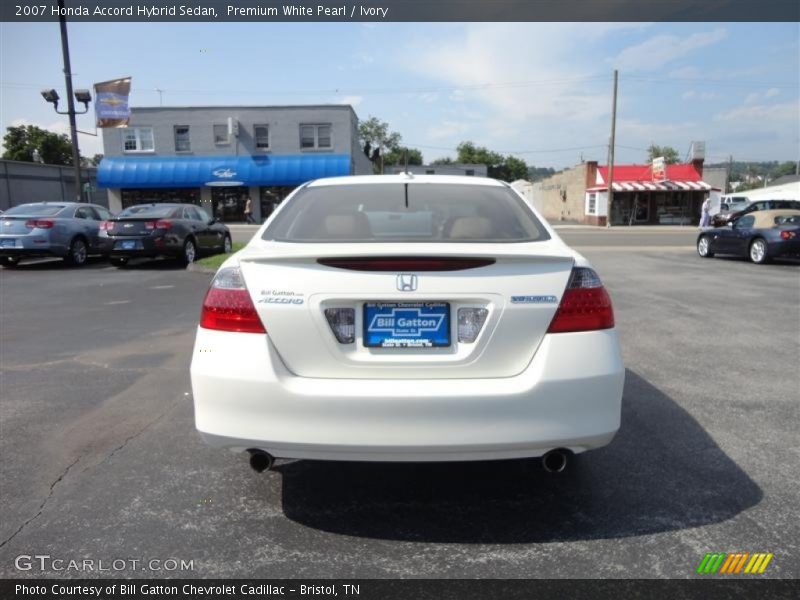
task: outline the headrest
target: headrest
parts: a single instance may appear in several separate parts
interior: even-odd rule
[[[493,227],[491,222],[488,218],[482,217],[462,217],[455,220],[452,225],[449,235],[450,239],[485,239],[493,237]]]

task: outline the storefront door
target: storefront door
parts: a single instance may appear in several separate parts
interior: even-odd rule
[[[212,208],[214,212],[214,216],[224,222],[242,222],[245,220],[244,211],[246,201],[249,191],[248,187],[240,186],[232,187],[212,187]]]

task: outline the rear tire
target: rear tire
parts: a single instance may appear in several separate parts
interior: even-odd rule
[[[707,258],[713,258],[714,254],[711,250],[711,240],[710,236],[704,235],[699,238],[697,245],[697,251],[700,257]]]
[[[128,262],[128,258],[113,258],[109,259],[111,265],[119,268],[123,268],[127,266]]]
[[[81,267],[86,264],[88,257],[88,248],[84,239],[79,237],[77,237],[72,240],[65,260],[68,265],[76,267]]]
[[[19,258],[13,257],[0,257],[0,265],[6,268],[16,268],[19,264]]]
[[[752,262],[756,264],[763,264],[769,261],[767,254],[767,246],[766,241],[762,238],[757,238],[752,241],[749,247],[749,257]]]
[[[192,263],[193,263],[197,256],[197,252],[194,240],[192,238],[188,238],[184,243],[183,248],[183,252],[180,261],[183,266],[187,266]]]

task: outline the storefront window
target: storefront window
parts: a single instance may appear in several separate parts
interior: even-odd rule
[[[596,214],[596,206],[597,194],[595,193],[588,194],[588,198],[587,213],[592,215]]]
[[[176,188],[174,189],[121,189],[122,209],[127,208],[132,205],[151,203],[188,203],[200,205],[200,188]]]
[[[249,193],[249,188],[244,186],[234,186],[232,187],[213,187],[211,192],[212,200],[212,208],[215,217],[225,222],[245,221],[244,210],[247,197]]]

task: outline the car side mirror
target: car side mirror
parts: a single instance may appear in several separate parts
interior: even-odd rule
[[[213,217],[208,220],[208,225],[214,225],[214,224],[218,223],[218,219],[214,217]]]
[[[734,222],[728,222],[726,227],[733,228],[734,224]]]

